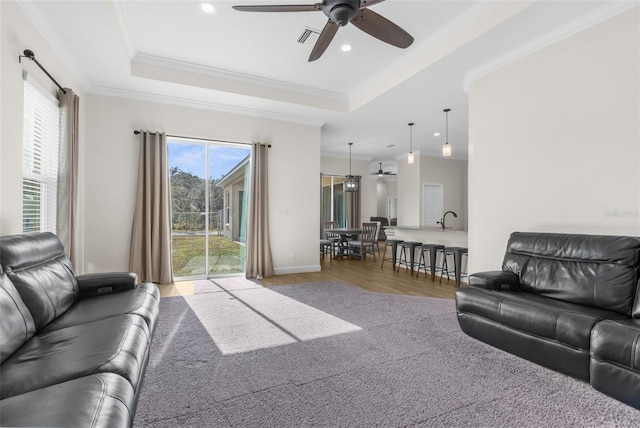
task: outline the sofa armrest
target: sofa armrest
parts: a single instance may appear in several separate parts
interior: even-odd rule
[[[76,277],[79,289],[79,297],[84,298],[91,297],[133,289],[138,282],[137,274],[128,272],[110,272],[106,273],[97,273],[80,275]]]
[[[512,272],[502,271],[489,271],[485,272],[481,272],[473,274],[469,276],[469,285],[490,290],[511,291],[517,291],[521,289],[518,276]]]

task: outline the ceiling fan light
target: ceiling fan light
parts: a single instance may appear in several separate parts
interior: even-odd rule
[[[344,26],[349,23],[349,22],[356,12],[350,5],[346,4],[339,4],[334,6],[329,13],[329,17],[331,21],[332,21],[340,27]]]
[[[448,143],[447,143],[442,146],[442,153],[443,157],[450,157],[452,153],[451,149],[451,145]]]

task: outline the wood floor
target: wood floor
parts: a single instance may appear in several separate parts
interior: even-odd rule
[[[374,292],[443,298],[454,298],[456,288],[454,280],[443,278],[442,284],[438,284],[440,276],[435,276],[435,282],[431,281],[430,276],[421,272],[418,278],[414,272],[412,277],[407,269],[401,268],[393,272],[390,261],[386,261],[381,269],[381,260],[378,256],[374,262],[372,256],[367,256],[364,262],[356,259],[337,259],[331,260],[327,254],[324,259],[320,258],[321,272],[278,275],[260,280],[261,286],[270,287],[293,284],[326,281],[341,281],[368,291]],[[183,296],[193,294],[194,289],[193,281],[181,281],[173,284],[159,285],[161,297]]]
[[[341,281],[366,290],[374,292],[446,298],[453,298],[456,290],[455,281],[444,278],[441,284],[437,283],[441,277],[435,276],[435,282],[431,281],[430,276],[421,272],[417,279],[415,272],[412,277],[407,269],[401,268],[394,272],[389,261],[384,262],[382,269],[379,256],[374,263],[372,256],[367,256],[364,262],[354,259],[339,259],[331,260],[327,254],[321,261],[321,272],[280,275],[262,279],[261,284],[267,287],[299,283],[326,281]]]

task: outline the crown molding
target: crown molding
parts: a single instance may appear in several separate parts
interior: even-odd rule
[[[247,85],[252,85],[264,87],[275,90],[303,95],[313,97],[318,97],[344,103],[348,103],[348,97],[346,94],[330,91],[315,88],[261,77],[207,66],[138,52],[133,58],[132,63],[144,64],[166,69],[203,75],[217,79],[232,81]]]
[[[531,54],[564,39],[572,36],[590,27],[600,23],[614,16],[639,5],[640,1],[636,0],[630,1],[614,1],[583,16],[572,21],[566,25],[549,33],[544,36],[523,45],[511,51],[469,71],[465,76],[462,87],[465,92],[468,93],[473,82],[477,79],[485,75]]]
[[[205,101],[146,92],[95,85],[92,85],[87,93],[98,95],[171,105],[201,109],[246,116],[256,117],[266,119],[306,125],[320,127],[324,124],[324,121],[298,116],[278,113],[268,112],[260,110]]]

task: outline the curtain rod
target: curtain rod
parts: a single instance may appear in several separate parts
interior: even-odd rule
[[[65,94],[67,93],[65,89],[54,79],[51,75],[35,58],[34,52],[32,50],[26,49],[23,51],[24,55],[19,55],[19,63],[21,63],[21,58],[25,57],[33,61],[37,64],[39,68],[43,70],[46,75],[52,80],[61,91]]]
[[[207,141],[213,141],[225,143],[236,144],[249,144],[251,143],[246,143],[234,141],[218,140],[207,138],[192,137],[182,136],[167,134],[167,137],[186,139],[192,140]],[[139,135],[142,131],[138,130],[134,130],[133,132],[135,135]],[[261,145],[270,148],[272,147],[271,144],[262,144],[261,142]]]

